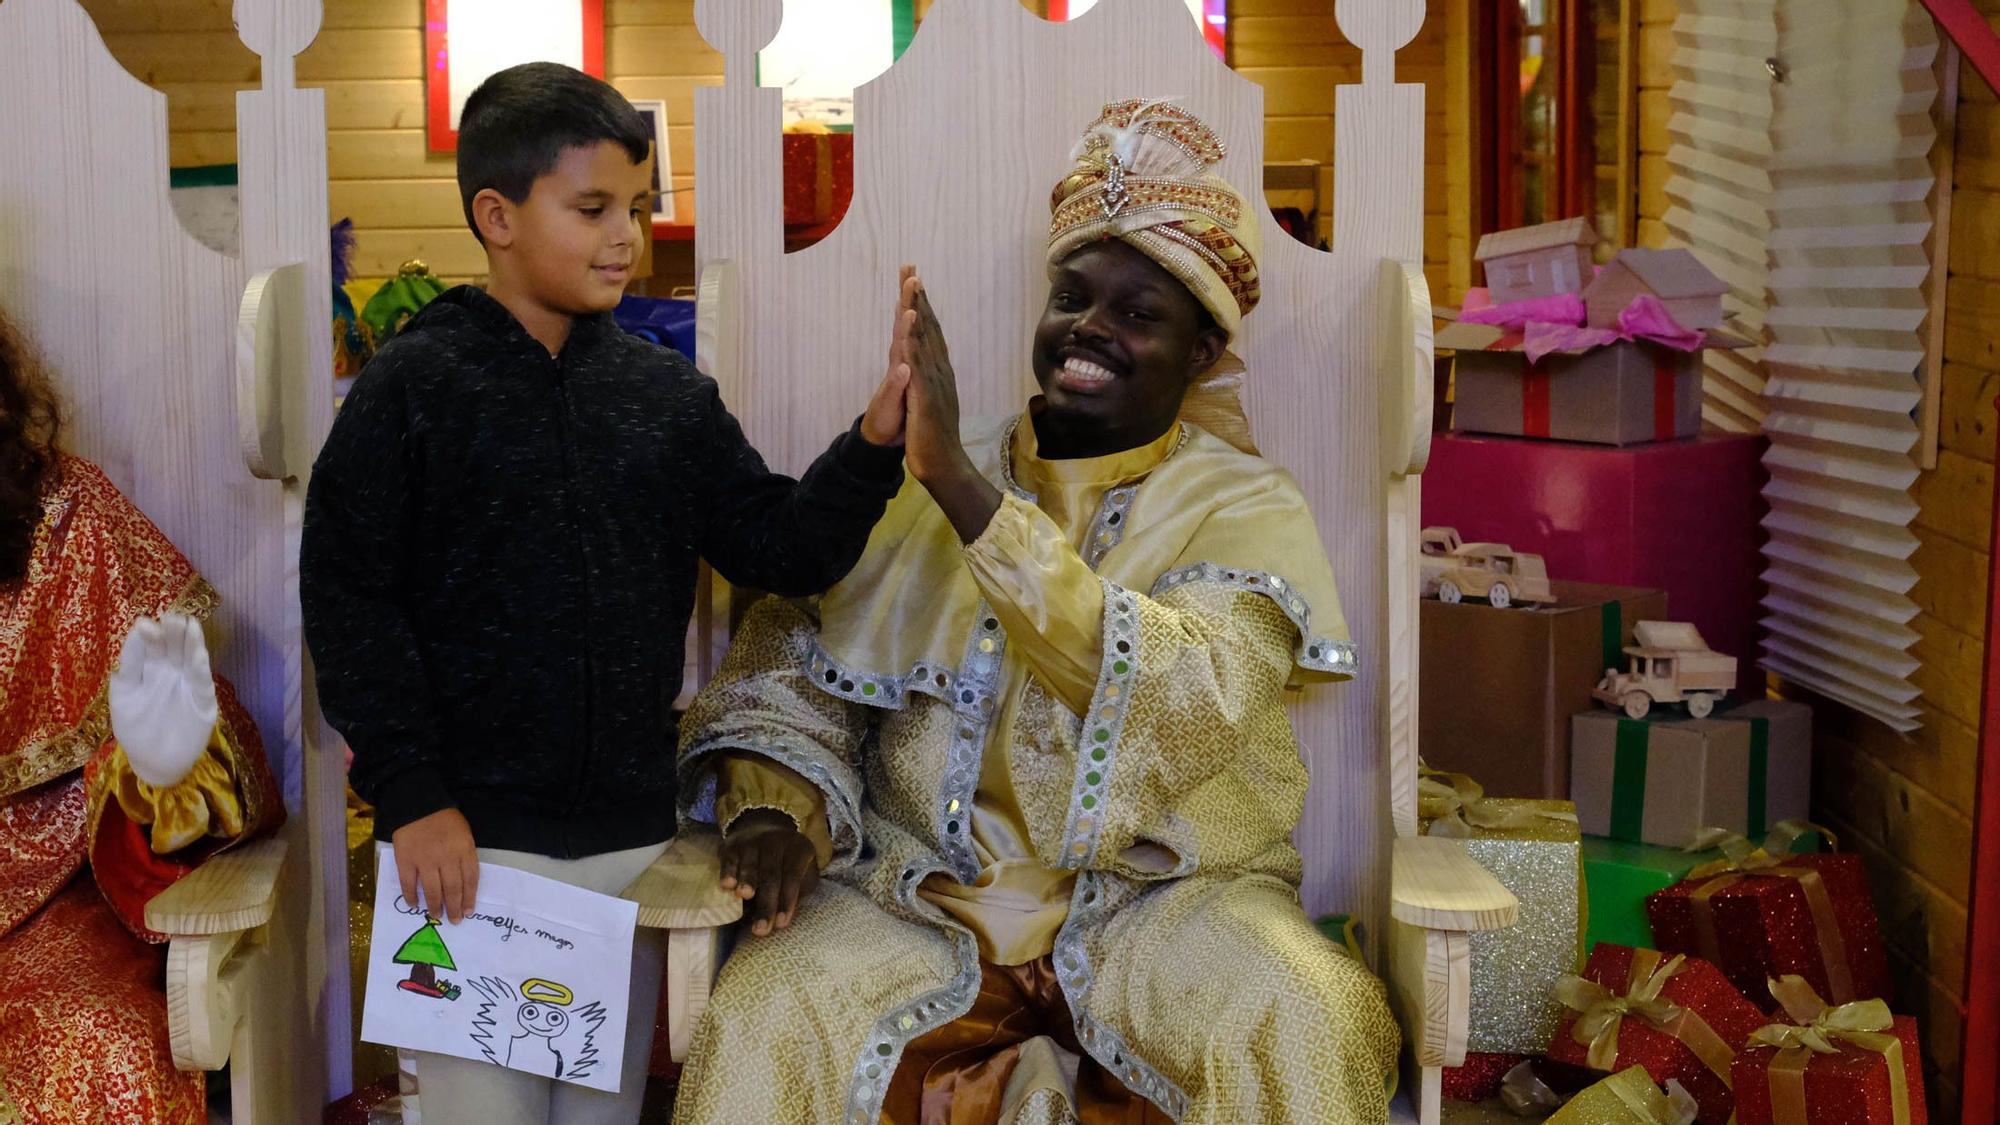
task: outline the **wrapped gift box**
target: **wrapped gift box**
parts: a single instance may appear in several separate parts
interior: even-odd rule
[[[1683,880],[1694,867],[1720,857],[1720,851],[1689,852],[1680,848],[1630,843],[1585,834],[1581,847],[1587,898],[1586,949],[1604,943],[1649,948],[1655,946],[1646,914],[1646,897]]]
[[[1457,322],[1438,331],[1435,346],[1455,351],[1452,429],[1459,431],[1596,443],[1618,446],[1688,437],[1700,432],[1702,355],[1646,342],[1627,341],[1548,355],[1531,364],[1523,352],[1523,334],[1492,325]]]
[[[1634,1066],[1642,1067],[1656,1083],[1677,1080],[1699,1104],[1697,1119],[1705,1125],[1726,1125],[1735,1109],[1728,1078],[1734,1056],[1768,1018],[1750,1002],[1713,965],[1692,956],[1676,961],[1656,951],[1606,944],[1593,949],[1582,976],[1587,984],[1575,991],[1598,996],[1645,997],[1667,1001],[1679,1011],[1659,1024],[1638,1011],[1616,1019],[1614,1058],[1591,1060],[1591,1047],[1577,1040],[1578,1023],[1598,1015],[1591,1003],[1567,1014],[1546,1055],[1552,1060],[1615,1072]]]
[[[1578,1093],[1553,1115],[1546,1119],[1550,1125],[1653,1125],[1682,1119],[1688,1107],[1676,1104],[1676,1098],[1661,1087],[1644,1068],[1636,1065],[1619,1071]],[[1678,1098],[1688,1098],[1684,1091],[1679,1091]]]
[[[1566,800],[1570,792],[1570,717],[1591,705],[1590,692],[1611,659],[1620,666],[1636,621],[1666,618],[1667,598],[1658,591],[1555,581],[1551,585],[1558,602],[1548,607],[1499,609],[1472,601],[1450,604],[1428,599],[1420,604],[1419,740],[1429,765],[1478,775],[1492,796]]]
[[[1499,1096],[1506,1073],[1530,1057],[1526,1054],[1468,1051],[1463,1063],[1459,1066],[1441,1068],[1441,1096],[1448,1101],[1478,1102]]]
[[[1467,851],[1519,900],[1518,920],[1513,926],[1470,934],[1471,981],[1468,1050],[1487,1053],[1535,1054],[1546,1044],[1561,1018],[1563,1008],[1553,995],[1556,982],[1578,965],[1582,936],[1580,837],[1568,801],[1482,799],[1465,816],[1474,821],[1505,816],[1512,826],[1469,828],[1474,834],[1461,840]],[[1419,828],[1428,835],[1459,835],[1467,829],[1425,818]]]
[[[1791,976],[1769,982],[1769,992],[1784,1010],[1784,1019],[1759,1030],[1731,1067],[1740,1125],[1924,1125],[1927,1121],[1917,1024],[1912,1017],[1893,1015],[1880,999],[1831,1007],[1800,977]]]
[[[1681,847],[1700,829],[1709,826],[1760,839],[1772,824],[1808,815],[1810,791],[1811,709],[1802,703],[1758,699],[1699,720],[1675,720],[1665,715],[1633,720],[1601,707],[1573,716],[1571,730],[1571,792],[1584,833],[1625,841]]]
[[[1879,927],[1861,859],[1853,854],[1785,855],[1779,865],[1709,874],[1698,867],[1690,878],[1649,896],[1645,905],[1657,947],[1663,950],[1708,957],[1749,997],[1768,998],[1767,982],[1790,973],[1804,977],[1819,994],[1838,1004],[1869,998],[1890,999],[1891,985]]]
[[[1739,658],[1738,698],[1762,698],[1763,673],[1755,664],[1760,595],[1763,438],[1754,435],[1716,434],[1678,441],[1617,448],[1459,434],[1439,435],[1424,475],[1423,524],[1453,526],[1468,541],[1492,541],[1544,556],[1549,574],[1579,581],[1664,590],[1673,609],[1672,619],[1692,623],[1716,651]]]
[[[787,227],[812,226],[834,222],[844,214],[853,194],[853,135],[849,133],[787,133],[782,138],[783,198],[784,222]]]

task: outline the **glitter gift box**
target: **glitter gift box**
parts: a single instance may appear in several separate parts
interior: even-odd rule
[[[1772,991],[1793,1023],[1769,1025],[1759,1030],[1731,1067],[1740,1125],[1927,1125],[1917,1024],[1910,1016],[1893,1016],[1879,999],[1828,1007],[1801,978],[1794,976],[1773,984]]]
[[[1526,1054],[1468,1051],[1462,1065],[1443,1068],[1441,1074],[1441,1097],[1453,1101],[1478,1102],[1499,1096],[1506,1073],[1528,1058]]]
[[[1760,848],[1741,860],[1726,860],[1696,868],[1687,879],[1647,897],[1647,914],[1658,949],[1710,958],[1745,995],[1764,1001],[1767,980],[1797,973],[1836,1005],[1868,998],[1893,999],[1884,949],[1861,858],[1851,854],[1789,855],[1774,857]]]
[[[1566,978],[1557,990],[1562,1002],[1573,1010],[1563,1021],[1546,1054],[1551,1060],[1612,1072],[1639,1065],[1658,1083],[1677,1079],[1696,1100],[1702,1125],[1726,1125],[1735,1109],[1728,1078],[1734,1056],[1768,1018],[1710,964],[1698,959],[1615,945],[1599,945],[1593,950],[1581,978]]]
[[[1494,875],[1519,901],[1518,920],[1513,926],[1470,934],[1471,980],[1468,1051],[1535,1055],[1547,1043],[1562,1014],[1552,994],[1555,982],[1578,965],[1582,939],[1581,843],[1571,804],[1565,801],[1485,798],[1464,775],[1433,775],[1424,779],[1421,829],[1426,835],[1459,837],[1469,855]],[[1448,776],[1455,785],[1442,785],[1435,777]]]
[[[1661,1125],[1665,1123],[1690,1121],[1698,1110],[1684,1089],[1663,1090],[1643,1067],[1635,1065],[1622,1070],[1576,1094],[1557,1112],[1547,1119],[1548,1125]]]
[[[789,227],[810,226],[832,222],[844,214],[853,193],[853,135],[849,133],[789,133],[782,137],[783,198],[784,222]]]

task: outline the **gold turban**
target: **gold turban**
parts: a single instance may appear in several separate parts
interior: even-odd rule
[[[1244,317],[1261,298],[1257,258],[1262,249],[1258,213],[1235,188],[1211,170],[1225,155],[1224,145],[1201,119],[1166,100],[1131,99],[1106,105],[1071,154],[1076,166],[1054,188],[1048,262],[1051,274],[1080,246],[1116,237],[1141,251],[1181,281],[1234,341]],[[1189,389],[1180,414],[1243,451],[1257,453],[1240,400],[1244,365],[1233,352],[1225,352],[1221,360]]]
[[[1083,244],[1117,237],[1151,257],[1186,285],[1233,340],[1243,318],[1258,302],[1259,217],[1238,191],[1211,170],[1226,154],[1222,144],[1202,120],[1165,100],[1133,100],[1108,104],[1071,154],[1076,166],[1054,189],[1048,260],[1051,271]]]

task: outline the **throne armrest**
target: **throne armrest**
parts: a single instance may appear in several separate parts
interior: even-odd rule
[[[1518,899],[1452,839],[1442,837],[1410,836],[1395,839],[1392,857],[1391,910],[1395,919],[1424,929],[1466,931],[1497,929],[1515,924],[1518,914]]]
[[[675,838],[666,851],[622,893],[621,898],[638,903],[638,924],[643,927],[673,930],[716,928],[740,920],[744,902],[731,892],[720,888],[719,837],[713,833],[683,834]]]
[[[1392,1002],[1405,1032],[1405,1057],[1411,1069],[1408,1082],[1420,1123],[1432,1125],[1440,1119],[1441,1068],[1464,1063],[1469,1030],[1471,933],[1514,925],[1518,915],[1518,900],[1456,842],[1443,837],[1397,837],[1392,856],[1391,914],[1388,967]]]
[[[273,916],[287,844],[283,839],[269,838],[216,854],[148,902],[144,916],[147,927],[169,937],[166,984],[170,1044],[175,1065],[181,1069],[209,1071],[221,1068],[230,1058],[258,954],[264,949],[263,929]]]
[[[741,918],[744,901],[719,887],[720,869],[717,851],[720,837],[712,833],[678,835],[666,851],[624,891],[621,897],[638,903],[638,925],[667,931],[667,946],[663,969],[670,1058],[675,1064],[685,1061],[695,1024],[705,1010],[725,952],[726,928]]]
[[[253,929],[270,921],[275,905],[280,871],[288,845],[281,839],[267,838],[215,854],[147,903],[144,919],[148,928],[171,937],[212,936]]]

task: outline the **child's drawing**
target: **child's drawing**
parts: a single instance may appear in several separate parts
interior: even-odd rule
[[[440,982],[436,977],[436,968],[456,970],[456,966],[433,920],[426,920],[425,924],[405,941],[392,958],[394,963],[411,965],[410,976],[397,985],[400,989],[433,998],[456,1000],[461,993],[460,988],[448,980]]]
[[[594,1001],[571,1010],[575,994],[562,984],[538,978],[524,981],[518,990],[502,979],[482,976],[468,983],[485,998],[476,1012],[470,1037],[487,1060],[515,1069],[568,1080],[587,1078],[601,1061],[595,1036],[607,1018],[603,1004]]]
[[[378,884],[360,1037],[365,1041],[476,1060],[607,1091],[617,1091],[621,1077],[630,995],[630,958],[637,912],[635,904],[506,867],[482,863],[476,903],[457,923],[430,918],[422,907],[401,899],[392,849],[383,845],[378,852]]]

